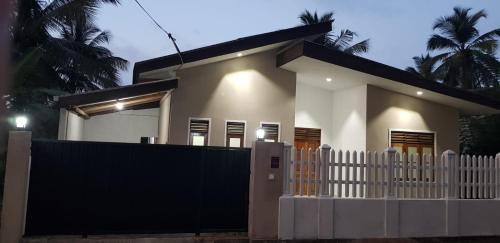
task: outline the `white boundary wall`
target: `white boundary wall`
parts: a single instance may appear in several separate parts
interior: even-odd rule
[[[486,236],[500,235],[500,225],[497,221],[500,217],[500,200],[492,199],[475,199],[467,200],[453,199],[367,199],[319,197],[305,197],[282,196],[280,200],[279,239],[321,239],[388,238],[427,237]]]
[[[393,148],[388,148],[380,156],[354,152],[351,158],[349,151],[337,153],[326,144],[315,151],[298,151],[290,145],[284,145],[284,162],[283,195],[279,200],[279,238],[284,240],[293,239],[319,239],[384,238],[471,236],[485,236],[500,235],[500,225],[497,221],[500,217],[500,152],[496,157],[456,156],[453,151],[447,150],[438,159],[425,156],[420,160],[413,156],[399,155]]]

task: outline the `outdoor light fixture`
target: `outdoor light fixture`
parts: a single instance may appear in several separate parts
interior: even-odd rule
[[[18,128],[22,129],[26,128],[28,121],[27,117],[25,116],[17,116],[15,119],[16,128]]]
[[[258,128],[256,131],[257,142],[258,141],[264,141],[265,135],[265,130],[261,128]]]
[[[326,78],[326,82],[331,82],[332,80],[332,78],[328,78],[330,77]]]
[[[124,108],[124,104],[121,102],[117,102],[115,105],[116,109],[118,110],[122,110]]]
[[[237,54],[238,57],[240,57],[244,55],[240,52],[238,53]]]
[[[419,96],[423,95],[423,92],[422,91],[418,91],[415,93]]]

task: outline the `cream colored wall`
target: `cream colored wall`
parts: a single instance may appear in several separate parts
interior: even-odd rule
[[[451,149],[457,152],[459,151],[458,128],[459,130],[458,117],[458,110],[450,107],[431,102],[397,93],[369,85],[368,84],[367,101],[367,150],[374,151],[381,151],[388,146],[388,129],[404,129],[434,131],[436,132],[436,140],[437,151],[438,155],[447,149]]]
[[[83,136],[82,140],[87,141],[119,142],[134,143],[139,143],[141,137],[158,137],[159,108],[154,108],[152,109],[132,110],[128,110],[107,114],[94,116],[84,121],[83,128]]]
[[[362,85],[333,91],[333,117],[332,121],[333,131],[333,138],[332,147],[337,150],[340,149],[354,151],[352,150],[362,151],[366,150],[366,113],[367,109],[366,105],[367,93],[367,85]]]
[[[250,146],[255,138],[255,131],[260,125],[260,121],[281,122],[281,141],[293,142],[294,128],[294,110],[296,77],[295,73],[282,69],[276,68],[275,51],[268,51],[201,66],[179,70],[177,74],[179,78],[178,88],[172,92],[169,144],[187,144],[188,122],[189,117],[211,118],[211,132],[210,145],[223,146],[225,133],[225,120],[247,120],[246,146]]]
[[[321,129],[321,144],[333,144],[333,120],[333,109],[332,104],[333,100],[333,92],[329,90],[297,82],[296,90],[295,113],[295,127],[314,128]]]

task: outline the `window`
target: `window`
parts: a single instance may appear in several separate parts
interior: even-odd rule
[[[403,161],[403,154],[407,154],[408,162],[407,168],[408,178],[401,178],[404,180],[410,181],[414,180],[418,177],[421,180],[432,180],[433,176],[424,170],[424,155],[428,156],[431,155],[431,161],[434,155],[435,137],[435,132],[423,132],[395,130],[390,130],[390,145],[399,153],[400,161]],[[417,171],[417,163],[421,166],[419,171]],[[404,176],[401,164],[400,174]],[[411,155],[413,155],[413,161],[411,161]]]
[[[412,154],[422,157],[422,155],[434,155],[435,134],[432,132],[420,132],[406,131],[390,130],[390,137],[391,147],[395,148],[402,156],[403,152],[409,156]]]
[[[226,121],[226,147],[244,147],[245,135],[245,122],[243,121]]]
[[[279,142],[280,140],[280,123],[272,122],[261,122],[261,127],[265,132],[264,142]]]
[[[190,118],[189,121],[189,134],[188,143],[189,145],[200,146],[208,146],[209,144],[210,126],[210,119],[204,118]]]

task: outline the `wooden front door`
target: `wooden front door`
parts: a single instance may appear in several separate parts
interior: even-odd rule
[[[311,180],[316,180],[315,166],[316,166],[314,162],[316,158],[315,152],[318,147],[319,149],[321,142],[321,129],[295,127],[295,134],[294,145],[296,149],[296,154],[295,175],[296,180],[295,191],[298,194],[300,191],[300,168],[301,150],[304,149],[304,157],[302,158],[304,161],[304,180],[307,180],[309,173],[309,169],[311,170]],[[305,182],[302,190],[304,195],[315,194],[316,190],[314,185],[308,188]],[[310,148],[312,151],[312,155],[311,159],[313,162],[311,168],[308,168],[308,163],[309,157],[308,152]]]

